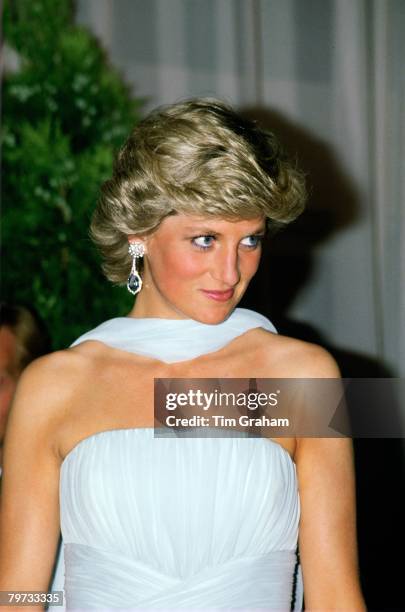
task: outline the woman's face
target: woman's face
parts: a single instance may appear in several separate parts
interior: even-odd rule
[[[258,267],[261,254],[261,244],[265,231],[265,217],[247,220],[231,221],[220,219],[179,214],[167,217],[153,234],[144,239],[146,254],[144,258],[143,287],[137,298],[132,315],[138,317],[189,318],[208,324],[216,324],[222,322],[238,304]]]

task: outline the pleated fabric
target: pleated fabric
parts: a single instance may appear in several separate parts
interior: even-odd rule
[[[157,438],[152,428],[129,428],[98,432],[82,440],[68,454],[61,465],[60,486],[61,527],[64,545],[66,609],[158,609],[162,610],[199,609],[290,610],[296,581],[295,609],[301,609],[302,583],[297,567],[296,553],[300,507],[295,464],[286,450],[274,441],[249,437],[248,433],[223,430],[212,437],[207,427],[198,439],[166,429]],[[114,327],[114,347],[136,353],[148,354],[166,361],[177,361],[217,350],[219,337],[223,345],[248,329],[260,326],[275,332],[270,322],[256,313],[238,308],[223,324],[212,326],[188,320],[140,319],[119,318],[106,322],[74,343],[94,338],[112,346],[111,322]],[[153,339],[160,324],[160,342],[148,342],[147,328],[151,325]],[[193,335],[189,336],[191,327],[200,340],[197,354]]]

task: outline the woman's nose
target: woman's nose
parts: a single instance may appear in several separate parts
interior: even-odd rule
[[[237,250],[229,248],[221,252],[217,252],[213,262],[213,266],[212,275],[215,280],[221,283],[221,287],[217,289],[234,287],[240,281],[239,258]]]

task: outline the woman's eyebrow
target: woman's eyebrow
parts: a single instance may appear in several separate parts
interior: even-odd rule
[[[253,235],[256,234],[265,233],[266,231],[266,226],[265,224],[261,224],[257,229],[250,233]]]
[[[188,226],[184,227],[184,230],[187,231],[197,233],[213,234],[220,235],[220,232],[217,231],[212,228],[201,226],[196,226],[198,225],[194,226]]]
[[[185,231],[203,234],[220,236],[223,234],[213,228],[210,228],[206,226],[186,226],[184,229]],[[246,233],[246,235],[251,235],[263,233],[266,231],[266,226],[263,224],[256,228],[251,231]]]

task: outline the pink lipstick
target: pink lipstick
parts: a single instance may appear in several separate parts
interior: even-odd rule
[[[202,290],[202,292],[210,298],[215,300],[218,301],[223,302],[227,301],[232,297],[234,293],[234,289],[230,289],[225,291],[220,291]]]

